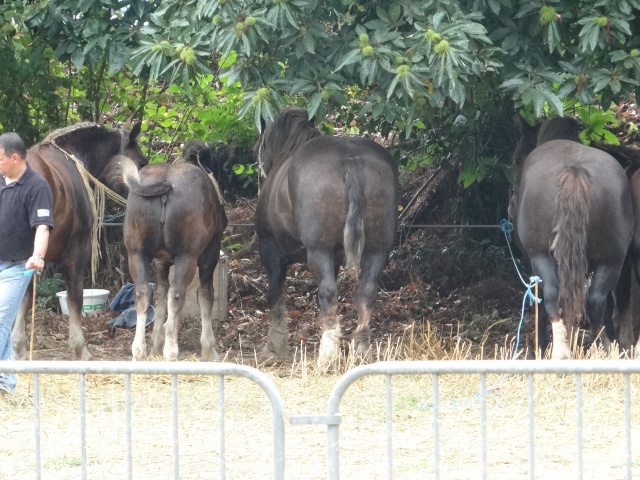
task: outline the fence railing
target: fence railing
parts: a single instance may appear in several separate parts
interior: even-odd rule
[[[231,376],[247,378],[262,388],[270,401],[272,413],[273,443],[273,479],[284,480],[284,421],[283,404],[280,394],[271,380],[263,373],[252,367],[229,363],[161,362],[128,362],[124,361],[86,362],[64,361],[18,361],[14,362],[3,362],[2,369],[5,373],[33,374],[33,389],[36,480],[41,478],[40,421],[40,397],[39,374],[79,374],[79,387],[81,463],[82,478],[87,479],[87,462],[85,384],[87,374],[120,374],[125,376],[125,399],[127,458],[127,479],[133,479],[132,445],[131,416],[131,375],[171,375],[173,445],[173,479],[180,479],[180,470],[178,432],[179,428],[177,376],[211,375],[219,377],[218,406],[219,437],[220,478],[225,478],[226,473],[225,456],[225,402],[224,377]]]
[[[528,473],[529,479],[542,478],[536,470],[536,415],[534,377],[540,375],[575,376],[575,447],[568,459],[575,464],[575,478],[582,479],[584,475],[583,454],[583,416],[585,405],[583,394],[583,375],[602,374],[622,377],[622,392],[614,405],[624,404],[624,478],[631,479],[640,465],[640,450],[637,444],[634,457],[631,440],[638,437],[633,428],[640,429],[640,425],[632,425],[632,407],[637,408],[638,391],[632,395],[632,389],[638,389],[636,375],[640,375],[640,360],[524,361],[479,361],[464,360],[460,361],[417,361],[383,362],[353,368],[340,377],[328,397],[326,414],[291,416],[291,424],[321,424],[327,427],[327,475],[330,480],[340,479],[340,428],[344,419],[341,409],[342,400],[349,388],[356,382],[366,377],[384,376],[386,462],[387,478],[391,479],[395,477],[394,452],[394,431],[393,376],[424,376],[431,380],[429,408],[432,420],[432,451],[419,451],[422,456],[431,458],[433,477],[438,480],[441,476],[441,408],[443,399],[440,390],[442,376],[480,376],[474,400],[478,403],[480,422],[479,442],[473,441],[470,448],[479,450],[480,463],[477,476],[483,479],[488,478],[488,460],[487,396],[492,387],[487,387],[487,375],[500,375],[506,380],[518,375],[521,380],[526,378]],[[173,444],[173,478],[180,478],[180,464],[178,402],[177,385],[178,377],[198,375],[219,377],[218,403],[220,478],[225,478],[225,376],[243,377],[257,384],[266,394],[271,405],[273,445],[273,478],[280,480],[285,478],[285,454],[284,411],[282,398],[275,385],[265,374],[251,367],[229,363],[165,362],[97,362],[36,361],[32,362],[6,362],[2,367],[3,371],[33,375],[33,389],[36,478],[41,478],[40,447],[40,393],[39,374],[79,374],[80,437],[82,478],[87,478],[87,454],[85,414],[85,376],[89,374],[113,374],[124,375],[127,449],[127,478],[133,478],[131,416],[131,375],[170,375],[171,381]],[[381,389],[369,392],[372,397],[384,395]]]
[[[528,384],[528,409],[529,479],[535,479],[534,375],[546,374],[575,375],[576,397],[576,417],[577,457],[576,464],[577,478],[583,479],[583,424],[582,374],[619,374],[623,376],[624,394],[626,478],[631,480],[633,462],[631,444],[631,375],[640,375],[640,361],[629,360],[613,361],[604,360],[570,361],[520,361],[514,360],[500,361],[418,361],[384,362],[356,367],[345,374],[340,378],[330,394],[326,415],[305,415],[292,417],[291,422],[295,424],[327,424],[328,479],[335,480],[340,478],[340,458],[339,437],[341,420],[340,403],[347,389],[358,380],[368,376],[381,375],[385,376],[386,423],[387,449],[387,478],[394,479],[393,444],[393,433],[392,377],[399,375],[432,375],[432,389],[433,433],[433,462],[435,479],[440,479],[439,417],[440,407],[439,378],[443,375],[464,375],[477,374],[480,378],[478,395],[480,404],[481,454],[481,479],[487,479],[487,391],[486,375],[491,374],[514,375],[526,375]]]

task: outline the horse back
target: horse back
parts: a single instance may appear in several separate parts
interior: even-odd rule
[[[574,169],[574,175],[580,175],[589,182],[588,202],[587,253],[589,257],[618,256],[628,248],[632,230],[633,216],[629,183],[623,169],[615,159],[603,151],[576,142],[565,140],[553,140],[540,145],[526,159],[518,192],[517,229],[520,241],[530,254],[535,252],[543,254],[548,251],[553,232],[559,191],[562,187],[560,179],[566,177],[566,172],[570,169]],[[571,188],[567,196],[577,195],[577,188]]]
[[[383,147],[368,139],[319,136],[305,143],[288,159],[276,165],[270,172],[260,197],[256,214],[256,227],[259,237],[274,236],[285,252],[293,252],[313,245],[319,248],[335,248],[342,243],[350,202],[358,201],[362,203],[362,218],[366,248],[377,249],[389,249],[395,236],[398,193],[398,173],[394,160]],[[349,182],[354,185],[350,200],[348,188]]]
[[[170,190],[165,195],[145,196],[136,193],[134,189],[130,190],[125,216],[124,232],[127,249],[133,251],[144,251],[154,256],[172,260],[178,254],[193,254],[197,256],[215,239],[220,239],[228,221],[211,180],[199,167],[186,163],[167,164],[157,163],[142,168],[139,173],[140,185],[149,187],[161,183],[170,184]]]

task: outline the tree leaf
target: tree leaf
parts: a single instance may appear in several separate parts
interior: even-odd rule
[[[359,49],[353,49],[342,58],[335,70],[336,72],[342,69],[344,66],[349,65],[358,61],[361,60],[362,56],[361,50]]]
[[[310,120],[315,116],[318,109],[323,100],[321,93],[318,92],[311,96],[307,106],[307,110]]]

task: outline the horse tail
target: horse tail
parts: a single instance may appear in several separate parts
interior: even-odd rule
[[[347,201],[348,207],[343,237],[346,267],[357,269],[359,266],[364,247],[365,240],[364,229],[364,211],[365,203],[364,188],[363,163],[361,160],[351,159],[346,162],[345,180]]]
[[[163,178],[150,183],[141,184],[139,174],[136,169],[128,169],[127,171],[123,171],[124,184],[127,186],[129,190],[141,196],[148,197],[154,197],[168,194],[172,189],[172,184]]]
[[[105,168],[102,180],[108,187],[124,197],[128,195],[128,190],[125,178],[130,175],[137,176],[138,168],[134,161],[130,158],[122,154],[119,154],[112,157]]]
[[[589,203],[591,191],[591,177],[584,167],[577,165],[572,165],[563,171],[559,178],[559,189],[556,200],[556,210],[554,219],[551,252],[556,261],[559,280],[559,298],[558,305],[562,310],[562,316],[569,332],[574,326],[579,316],[584,316],[585,308],[585,284],[588,271],[588,265],[586,253],[587,245],[587,233],[589,221]]]

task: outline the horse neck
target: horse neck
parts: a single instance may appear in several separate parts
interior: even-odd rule
[[[89,138],[82,136],[60,139],[56,139],[55,145],[66,153],[74,155],[82,162],[84,166],[92,175],[96,176],[107,166],[110,159],[115,155],[120,154],[120,143],[119,139],[112,139],[106,134],[96,139],[97,137]]]
[[[314,128],[303,131],[297,135],[291,136],[285,141],[279,141],[280,147],[277,151],[277,154],[272,157],[277,160],[273,161],[268,170],[272,170],[277,164],[280,164],[291,157],[301,146],[312,139],[324,135],[318,130]]]

